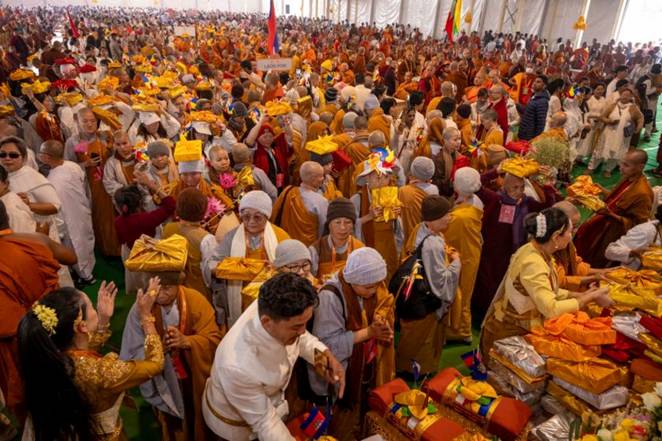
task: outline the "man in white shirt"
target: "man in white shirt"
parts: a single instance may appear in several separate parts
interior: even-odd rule
[[[609,244],[605,252],[605,257],[610,260],[618,262],[632,269],[638,270],[641,266],[641,254],[649,247],[662,245],[660,229],[660,223],[662,219],[662,204],[657,209],[655,219],[638,225],[632,228],[624,235],[617,240]]]
[[[74,267],[79,277],[78,286],[83,286],[96,283],[92,274],[95,264],[94,245],[95,241],[91,213],[91,204],[85,183],[85,173],[80,166],[73,162],[64,160],[64,146],[60,141],[51,140],[43,143],[40,148],[39,155],[40,161],[51,168],[47,179],[53,186],[62,204],[60,215],[64,222],[62,231],[65,244],[73,248],[78,258],[78,262]]]
[[[247,441],[257,439],[261,441],[295,441],[283,421],[289,412],[288,404],[284,397],[285,390],[290,380],[296,360],[300,356],[315,367],[330,383],[338,384],[338,396],[343,397],[345,380],[343,368],[325,345],[307,331],[306,326],[318,301],[316,291],[308,281],[292,273],[282,273],[270,279],[261,287],[258,298],[238,319],[218,347],[203,398],[203,416],[209,428],[223,439],[235,441]]]

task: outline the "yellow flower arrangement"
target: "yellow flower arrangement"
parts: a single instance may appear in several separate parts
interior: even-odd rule
[[[59,321],[56,312],[53,308],[37,303],[31,308],[33,312],[40,322],[43,328],[47,331],[49,335],[55,334],[55,329],[57,326]]]

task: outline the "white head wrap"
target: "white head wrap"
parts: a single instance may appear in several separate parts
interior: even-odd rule
[[[480,173],[472,167],[462,167],[456,171],[454,179],[454,188],[458,194],[466,196],[472,195],[481,188],[481,182]]]
[[[247,208],[254,209],[268,217],[271,217],[272,209],[272,201],[268,194],[263,191],[259,190],[254,190],[247,193],[241,198],[239,208],[240,214],[242,210]]]
[[[386,263],[380,254],[375,249],[368,247],[364,247],[353,251],[348,257],[343,273],[344,278],[348,283],[358,285],[371,285],[383,281],[387,276],[387,267]]]

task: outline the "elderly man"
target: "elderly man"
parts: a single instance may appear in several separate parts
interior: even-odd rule
[[[563,142],[568,143],[568,137],[564,127],[567,121],[567,116],[565,112],[557,112],[552,115],[550,120],[548,129],[533,139],[531,142],[537,141],[550,138],[556,138]]]
[[[554,201],[554,189],[548,186],[544,187],[545,200],[541,203],[524,194],[525,183],[524,179],[510,174],[506,174],[503,183],[503,188],[497,192],[492,191],[484,187],[476,193],[484,205],[482,228],[483,244],[478,272],[472,298],[472,314],[480,320],[484,317],[500,283],[506,273],[511,255],[527,241],[527,235],[524,229],[524,217],[531,212],[535,212],[552,205]]]
[[[86,192],[85,181],[85,175],[81,168],[73,162],[63,160],[64,148],[62,142],[51,140],[42,144],[39,154],[40,161],[51,168],[47,179],[53,186],[61,202],[60,216],[64,222],[64,243],[74,249],[79,261],[74,267],[78,277],[76,286],[81,287],[93,284],[95,280],[92,272],[95,266],[94,245],[94,232],[92,224],[91,203]]]
[[[286,272],[271,278],[260,289],[258,300],[250,305],[221,342],[218,348],[202,400],[203,417],[208,427],[223,439],[235,441],[247,441],[258,438],[263,441],[295,441],[283,421],[289,413],[288,403],[285,399],[284,392],[291,378],[296,360],[300,357],[310,364],[315,365],[327,382],[339,384],[338,396],[343,397],[345,377],[343,368],[323,343],[306,330],[306,324],[311,319],[318,300],[317,292],[309,282],[298,275]]]
[[[271,218],[271,222],[281,227],[290,234],[293,239],[299,240],[308,247],[323,235],[328,205],[328,201],[319,191],[325,179],[325,170],[319,163],[312,161],[307,161],[302,164],[300,171],[301,186],[288,186],[281,194],[274,205]]]
[[[489,105],[497,114],[497,122],[504,134],[504,137],[508,132],[508,97],[502,85],[496,84],[489,89]]]
[[[432,159],[423,156],[419,156],[412,161],[410,172],[409,183],[398,190],[398,198],[402,204],[401,219],[405,242],[408,238],[410,233],[421,222],[421,205],[426,195],[431,194],[439,194],[439,189],[431,181],[435,171],[435,165]]]
[[[231,326],[238,318],[241,313],[241,292],[243,285],[241,280],[218,279],[211,283],[218,263],[227,257],[249,258],[272,262],[275,257],[275,250],[278,244],[289,237],[288,233],[269,222],[272,212],[272,201],[266,193],[258,190],[247,192],[240,202],[239,209],[240,225],[227,233],[220,244],[216,248],[211,256],[205,258],[203,262],[204,268],[203,274],[207,284],[211,284],[214,303],[219,323]]]
[[[242,191],[261,190],[268,194],[272,201],[276,201],[278,193],[276,188],[263,170],[254,166],[251,161],[251,151],[245,144],[237,143],[232,146],[232,157],[234,164],[234,169],[240,176],[238,184],[242,187]]]
[[[621,180],[613,190],[607,194],[605,199],[606,207],[597,212],[580,227],[574,239],[578,254],[591,265],[599,268],[607,266],[608,261],[604,254],[608,245],[618,239],[633,227],[647,221],[651,211],[653,200],[653,193],[650,185],[646,177],[643,173],[648,157],[646,151],[637,149],[627,152],[620,163]]]

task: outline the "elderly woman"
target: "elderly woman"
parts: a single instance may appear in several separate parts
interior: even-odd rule
[[[332,420],[329,434],[343,440],[357,439],[361,410],[367,399],[368,390],[392,380],[395,375],[393,341],[394,317],[394,300],[384,282],[387,276],[386,262],[375,249],[365,247],[351,252],[344,269],[329,280],[319,293],[319,305],[314,314],[312,333],[328,347],[345,369],[348,384]],[[325,403],[329,385],[309,367],[309,378],[312,390],[320,402]]]
[[[535,327],[542,325],[543,321],[580,310],[590,303],[595,302],[602,306],[611,305],[607,288],[593,288],[583,292],[572,292],[560,288],[553,255],[556,251],[567,248],[572,238],[573,226],[566,214],[558,208],[547,208],[538,213],[531,213],[525,219],[525,229],[532,239],[518,250],[512,257],[507,272],[491,305],[482,327],[480,346],[482,357],[486,360],[494,341],[512,336],[525,334]]]
[[[61,202],[52,184],[36,170],[26,164],[27,156],[27,148],[25,144],[20,138],[11,136],[0,139],[0,164],[8,172],[9,190],[19,196],[28,207],[37,223],[43,222],[49,224],[48,235],[55,242],[60,243],[60,228],[64,234],[66,228],[59,214]],[[63,267],[59,270],[60,286],[73,286],[73,282],[67,268]]]
[[[272,211],[272,202],[269,196],[263,191],[255,190],[246,193],[240,201],[239,212],[241,224],[228,232],[209,258],[205,259],[203,274],[208,285],[212,282],[212,277],[219,262],[228,257],[249,258],[271,262],[275,259],[275,250],[278,244],[289,237],[285,231],[269,222]],[[211,285],[213,291],[212,295],[219,323],[231,326],[241,314],[241,291],[244,284],[239,280],[215,279]]]
[[[309,247],[312,265],[311,273],[321,280],[326,280],[330,278],[336,273],[344,268],[347,258],[352,251],[365,246],[360,240],[353,236],[356,220],[356,214],[353,203],[345,198],[339,198],[330,202],[328,209],[324,235]]]

